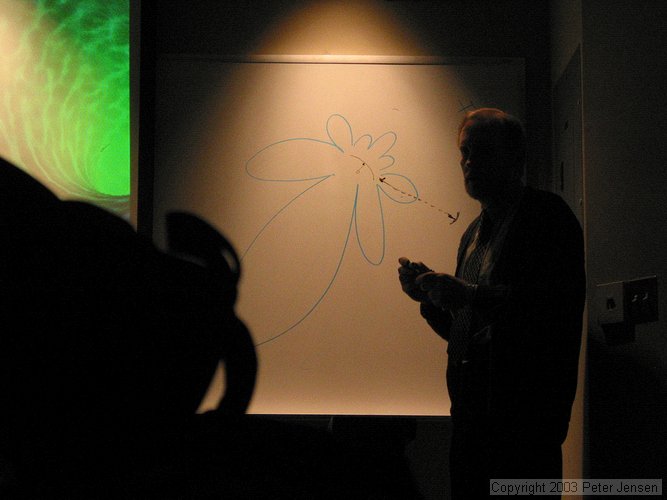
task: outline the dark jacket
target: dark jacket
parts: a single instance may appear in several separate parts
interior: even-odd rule
[[[501,248],[490,267],[483,271],[479,283],[490,287],[499,286],[505,290],[504,299],[485,302],[482,297],[474,306],[475,313],[483,317],[486,327],[474,333],[467,356],[473,362],[486,364],[488,371],[488,386],[486,390],[488,421],[493,429],[531,439],[549,436],[562,442],[566,436],[571,407],[576,390],[585,289],[584,251],[582,230],[574,214],[560,197],[548,192],[526,188]],[[444,338],[448,339],[449,313],[425,314],[432,327]],[[461,239],[456,274],[460,274],[465,251],[475,234],[479,219],[475,219]]]

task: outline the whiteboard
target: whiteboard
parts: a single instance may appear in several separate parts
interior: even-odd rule
[[[460,236],[480,209],[464,192],[456,141],[458,125],[467,109],[496,106],[524,118],[524,67],[522,59],[454,60],[416,57],[266,56],[243,59],[171,55],[159,60],[156,96],[156,157],[154,184],[154,223],[156,243],[164,246],[164,216],[171,210],[185,210],[203,217],[229,238],[242,258],[242,275],[237,312],[252,332],[259,358],[258,382],[249,412],[268,414],[448,415],[450,406],[445,383],[446,345],[419,316],[419,306],[402,293],[397,279],[397,257],[406,256],[444,272],[453,272]],[[223,383],[217,379],[212,386],[209,405],[213,406]]]

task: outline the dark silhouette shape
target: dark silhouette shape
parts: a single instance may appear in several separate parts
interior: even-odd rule
[[[565,202],[555,194],[524,186],[522,181],[527,148],[525,131],[519,120],[498,109],[482,108],[467,113],[460,125],[457,143],[466,192],[481,204],[482,212],[468,227],[461,238],[454,275],[432,271],[423,264],[400,258],[399,277],[402,288],[410,298],[419,302],[421,314],[437,334],[448,342],[447,386],[451,401],[452,433],[449,462],[451,495],[454,499],[486,498],[489,494],[489,480],[493,478],[560,478],[562,474],[561,446],[568,432],[570,414],[576,391],[586,283],[585,275],[583,233],[577,219]]]
[[[0,164],[0,231],[3,243],[0,249],[0,266],[2,316],[8,325],[0,337],[0,396],[2,400],[0,439],[7,458],[15,467],[18,485],[40,488],[31,493],[54,495],[97,488],[99,479],[112,477],[131,485],[134,473],[164,454],[187,429],[220,360],[227,361],[229,397],[221,403],[221,412],[244,414],[254,387],[256,359],[250,334],[233,312],[239,261],[211,260],[200,265],[160,252],[121,219],[88,203],[61,201],[30,176],[3,160]],[[174,236],[184,232],[184,224],[195,222],[194,216],[183,216],[170,224]],[[232,246],[216,232],[215,244],[230,250]],[[213,230],[198,239],[205,243]],[[189,249],[196,256],[196,245]]]
[[[241,265],[231,244],[206,222],[189,213],[171,213],[167,219],[169,254],[161,251],[120,218],[85,202],[61,201],[22,170],[0,159],[0,309],[5,327],[0,331],[0,498],[52,499],[103,498],[203,498],[260,499],[419,498],[406,467],[399,469],[379,453],[365,452],[321,429],[245,414],[256,382],[257,360],[251,335],[234,311]],[[220,360],[226,369],[226,391],[218,409],[201,415],[195,414]]]
[[[207,223],[194,215],[181,212],[167,214],[167,226],[168,246],[170,253],[203,265],[213,279],[214,293],[218,298],[218,306],[228,326],[228,331],[238,332],[226,338],[222,357],[225,361],[226,373],[226,391],[218,410],[225,413],[243,414],[249,405],[256,381],[257,359],[253,341],[244,324],[236,317],[233,308],[237,298],[237,287],[241,274],[240,261],[234,248],[223,236]]]

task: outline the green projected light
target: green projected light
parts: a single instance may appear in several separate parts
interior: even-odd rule
[[[20,166],[46,185],[62,198],[88,200],[126,217],[129,213],[130,173],[129,73],[129,0],[0,0],[0,151],[1,155]]]

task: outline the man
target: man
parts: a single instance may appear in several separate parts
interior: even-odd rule
[[[421,313],[435,331],[448,342],[447,384],[450,395],[453,426],[450,459],[452,498],[469,499],[488,496],[490,478],[515,479],[534,478],[557,479],[562,477],[561,445],[566,436],[576,387],[585,287],[582,231],[575,216],[557,195],[523,186],[522,177],[525,162],[526,142],[522,125],[517,119],[498,109],[484,108],[468,113],[460,126],[458,140],[466,192],[481,203],[482,213],[468,228],[461,239],[455,276],[432,271],[423,264],[400,257],[399,277],[403,290],[420,304]]]

